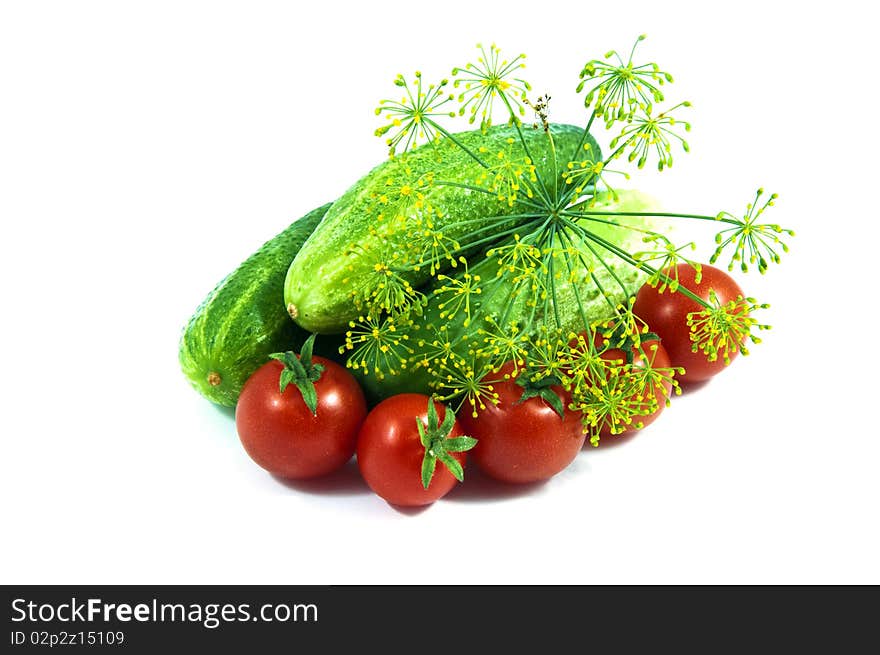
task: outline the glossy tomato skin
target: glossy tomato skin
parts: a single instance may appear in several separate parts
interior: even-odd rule
[[[281,362],[273,360],[259,368],[244,385],[236,407],[236,425],[241,442],[249,455],[258,465],[278,476],[291,479],[304,479],[327,474],[343,466],[354,454],[358,430],[367,413],[365,398],[355,379],[345,368],[321,356],[313,356],[312,362],[325,366],[321,376],[314,384],[318,400],[315,416],[307,407],[298,388],[293,384],[288,385],[283,393],[279,391],[279,379],[284,366]]]
[[[427,489],[422,486],[421,470],[425,449],[421,442],[416,420],[427,426],[428,402],[433,402],[440,422],[445,418],[446,407],[422,394],[408,393],[393,396],[384,400],[372,409],[361,427],[357,441],[357,462],[363,478],[375,493],[391,504],[403,506],[420,506],[430,504],[447,494],[458,482],[451,472],[441,463],[437,462],[434,474]],[[465,435],[457,420],[448,438]],[[466,460],[466,453],[450,453],[464,467]]]
[[[570,394],[559,387],[551,387],[561,398],[566,408],[563,419],[541,397],[532,397],[518,404],[524,389],[513,378],[494,383],[494,390],[498,395],[498,405],[487,403],[475,419],[469,412],[462,412],[460,419],[464,433],[479,440],[471,452],[472,459],[483,472],[496,479],[511,483],[528,483],[547,479],[560,472],[571,463],[583,446],[585,437],[579,413],[566,409],[571,402]],[[491,379],[499,379],[514,372],[513,362],[508,362]]]
[[[625,436],[638,431],[636,425],[640,423],[645,427],[655,421],[665,408],[665,402],[672,390],[672,380],[662,382],[662,388],[652,387],[653,395],[657,403],[657,409],[650,413],[636,416],[628,423],[623,432],[611,434],[611,425],[607,422],[601,426],[599,445],[617,437]],[[641,349],[632,348],[633,359],[632,365],[637,368],[645,368],[646,362],[656,369],[671,367],[671,361],[663,345],[657,339],[651,339],[642,342]],[[611,361],[625,361],[626,355],[622,349],[610,349],[602,353],[601,358]]]
[[[673,366],[685,368],[685,373],[677,378],[683,383],[692,383],[707,380],[722,371],[726,367],[722,357],[711,363],[703,352],[693,352],[687,318],[688,313],[702,311],[703,307],[680,292],[665,291],[661,294],[658,289],[646,283],[638,291],[633,309],[634,314],[646,322],[651,330],[660,337]],[[708,265],[702,265],[702,279],[698,285],[695,281],[696,270],[689,264],[679,264],[677,268],[679,284],[705,300],[709,300],[709,290],[714,290],[720,303],[725,304],[745,295],[737,283],[723,271]],[[730,361],[739,353],[731,349]],[[672,271],[666,270],[668,276],[673,277]]]

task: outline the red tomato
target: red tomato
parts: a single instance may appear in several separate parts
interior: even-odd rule
[[[663,293],[646,283],[638,291],[632,312],[647,323],[651,331],[660,337],[673,366],[685,368],[685,374],[678,376],[680,382],[690,383],[702,381],[711,378],[725,368],[725,363],[720,355],[716,361],[710,361],[703,352],[693,352],[687,317],[689,313],[702,311],[704,307],[679,291],[673,292],[667,289]],[[744,296],[742,290],[732,278],[723,271],[708,265],[702,265],[702,279],[698,285],[695,281],[696,270],[689,264],[678,264],[677,269],[679,284],[708,302],[710,289],[714,291],[720,304],[725,304]],[[735,348],[729,351],[730,361],[739,353]],[[674,272],[670,269],[664,272],[674,279]]]
[[[367,413],[364,395],[353,376],[343,367],[321,356],[313,356],[310,362],[324,366],[319,379],[313,382],[317,398],[315,414],[307,406],[302,393],[296,384],[289,384],[282,393],[279,388],[280,378],[286,367],[281,361],[270,361],[255,372],[244,385],[235,412],[237,430],[244,448],[254,461],[269,472],[282,477],[300,479],[319,476],[340,468],[350,459],[355,449],[358,430]]]
[[[524,390],[513,378],[492,384],[498,396],[498,404],[487,403],[476,418],[464,411],[460,419],[464,432],[478,440],[472,452],[472,457],[481,470],[492,477],[506,482],[525,483],[548,479],[568,466],[582,448],[585,438],[579,413],[566,409],[571,400],[570,395],[559,386],[549,386],[550,391],[558,395],[564,408],[563,417],[541,397],[533,396],[520,403]],[[508,362],[491,379],[502,378],[514,370],[513,362]]]
[[[360,430],[357,442],[357,461],[363,478],[375,493],[390,503],[403,506],[418,506],[432,503],[449,492],[456,485],[457,479],[448,468],[438,461],[427,489],[423,485],[421,472],[426,450],[422,443],[417,423],[421,422],[424,428],[428,427],[428,403],[433,402],[440,421],[444,420],[447,408],[425,395],[410,393],[393,396],[381,402],[369,413]],[[464,434],[456,420],[447,436],[453,438],[460,437]],[[466,452],[449,453],[463,468],[466,460]]]
[[[646,414],[634,416],[627,424],[623,432],[612,434],[610,422],[606,421],[602,425],[600,431],[600,446],[604,439],[613,438],[633,433],[638,430],[636,426],[640,424],[645,427],[654,421],[665,408],[665,403],[672,390],[672,378],[661,381],[662,389],[652,385],[644,390],[643,400],[649,401],[652,392],[658,406],[655,410]],[[632,366],[637,369],[646,367],[646,363],[654,369],[667,369],[671,367],[670,359],[663,345],[656,339],[642,341],[640,349],[633,347],[632,352],[633,357]],[[601,354],[601,358],[611,361],[625,361],[626,355],[622,349],[609,349]]]

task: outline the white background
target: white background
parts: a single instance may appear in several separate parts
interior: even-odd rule
[[[0,454],[0,580],[4,583],[725,583],[879,583],[877,390],[874,255],[877,251],[875,40],[857,3],[625,3],[420,3],[385,1],[348,9],[330,3],[210,2],[6,2],[0,5],[0,241],[2,450]],[[185,320],[214,283],[294,218],[330,200],[385,156],[373,110],[379,97],[396,96],[393,77],[417,69],[436,79],[474,56],[476,41],[497,42],[506,53],[528,52],[528,76],[537,92],[552,94],[552,120],[578,122],[584,113],[574,89],[581,65],[611,48],[626,49],[644,31],[641,59],[656,61],[677,76],[668,98],[693,100],[692,155],[680,156],[670,172],[638,174],[631,185],[654,192],[670,209],[740,212],[759,184],[780,193],[774,220],[798,229],[791,256],[765,276],[738,277],[747,292],[773,304],[766,342],[709,385],[676,401],[657,424],[623,445],[583,452],[568,470],[537,489],[501,490],[471,469],[465,484],[424,512],[398,512],[367,491],[353,464],[327,481],[283,485],[250,462],[238,442],[232,417],[195,394],[177,368],[177,342]]]

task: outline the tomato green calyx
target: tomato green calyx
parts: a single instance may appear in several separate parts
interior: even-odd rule
[[[450,453],[459,452],[464,452],[473,448],[477,443],[476,439],[469,436],[449,437],[455,422],[455,415],[451,408],[447,407],[442,425],[439,421],[433,399],[429,399],[427,416],[428,424],[426,428],[420,419],[416,419],[421,442],[425,449],[421,470],[422,485],[427,490],[434,475],[437,459],[447,468],[459,482],[463,481],[464,474],[462,466]]]
[[[320,378],[324,368],[321,364],[312,362],[312,353],[316,335],[312,334],[302,346],[299,357],[292,351],[271,354],[270,358],[281,362],[284,366],[279,379],[279,389],[282,394],[291,383],[298,388],[306,405],[313,415],[317,416],[317,394],[314,385]]]
[[[533,376],[525,373],[517,377],[516,384],[522,387],[523,391],[521,397],[515,404],[519,405],[531,398],[539,397],[558,414],[561,419],[564,419],[564,406],[562,398],[552,387],[562,385],[561,379],[555,374],[543,377],[536,380]]]

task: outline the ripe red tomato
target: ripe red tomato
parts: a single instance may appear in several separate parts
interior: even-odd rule
[[[693,352],[687,317],[689,313],[702,311],[704,307],[679,291],[673,292],[667,289],[662,293],[656,288],[646,283],[638,291],[632,312],[647,323],[651,331],[659,336],[673,366],[685,368],[685,373],[677,377],[682,383],[698,382],[711,378],[726,367],[722,357],[711,362],[703,352]],[[702,265],[702,278],[699,284],[695,281],[696,270],[689,264],[678,264],[677,269],[679,284],[708,302],[712,289],[722,305],[745,296],[738,285],[727,273],[708,265]],[[737,349],[733,348],[728,352],[731,361],[738,353]],[[675,274],[670,268],[664,273],[674,278]]]
[[[651,384],[644,390],[643,394],[637,394],[633,402],[643,401],[646,406],[651,404],[650,398],[652,394],[656,404],[656,409],[647,413],[634,416],[628,421],[623,431],[612,435],[610,421],[603,422],[600,431],[600,446],[606,440],[636,432],[640,423],[643,428],[653,422],[658,417],[665,407],[666,400],[671,393],[673,385],[671,377],[660,380],[661,387]],[[642,341],[640,348],[632,347],[632,365],[634,369],[645,369],[647,365],[654,369],[671,369],[670,359],[663,345],[656,338]],[[611,361],[625,361],[626,355],[622,349],[608,349],[601,354],[601,358]]]
[[[464,449],[472,447],[472,440],[467,440],[453,416],[447,418],[448,408],[422,394],[407,393],[390,397],[380,403],[369,413],[360,430],[357,442],[357,461],[363,478],[375,493],[390,503],[403,506],[418,506],[432,503],[448,493],[456,484],[457,478],[450,466],[449,458],[455,461],[450,465],[461,473],[466,460],[466,454],[450,447],[445,457],[438,452],[443,448],[436,445],[440,440]],[[427,451],[438,453],[436,465],[432,465],[428,488],[422,483]],[[420,422],[423,430],[430,435],[434,427],[434,450],[425,446],[418,426]],[[439,436],[437,422],[443,422],[445,434]],[[429,403],[434,407],[434,426],[431,425]]]
[[[238,433],[245,450],[255,462],[268,471],[281,477],[299,479],[314,477],[329,473],[343,466],[351,457],[355,450],[357,433],[367,413],[365,398],[355,379],[345,368],[320,356],[311,356],[309,351],[308,365],[321,365],[320,377],[312,381],[316,403],[314,414],[307,405],[304,394],[294,381],[280,391],[281,376],[288,367],[281,361],[270,361],[255,372],[244,385],[237,404],[235,416]]]
[[[464,431],[478,440],[472,452],[473,459],[481,470],[493,478],[512,483],[525,483],[548,479],[568,466],[583,446],[585,436],[579,413],[566,409],[571,401],[570,394],[558,386],[547,387],[548,391],[557,395],[563,409],[563,417],[541,396],[530,397],[520,403],[524,389],[513,377],[493,384],[494,391],[498,394],[498,404],[487,403],[476,418],[465,412],[460,419]],[[508,361],[492,379],[499,379],[514,372],[514,364]]]

